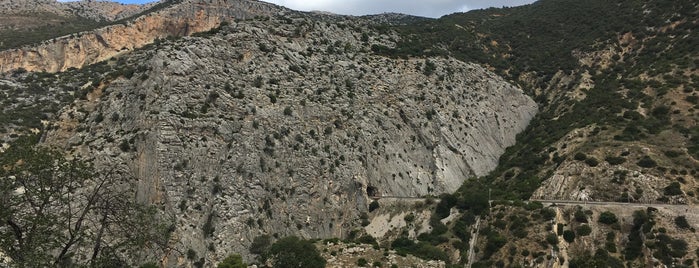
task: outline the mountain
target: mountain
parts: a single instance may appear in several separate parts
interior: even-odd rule
[[[91,164],[111,181],[123,182],[112,187],[132,193],[139,203],[157,207],[157,215],[168,222],[167,243],[143,252],[124,253],[115,257],[133,265],[158,259],[166,266],[215,264],[233,252],[249,256],[247,248],[261,235],[279,237],[295,235],[307,238],[343,237],[359,229],[372,196],[420,197],[453,192],[467,177],[482,176],[494,169],[505,148],[514,144],[516,134],[522,131],[537,111],[537,106],[523,91],[480,66],[446,57],[392,59],[371,53],[371,46],[393,46],[395,35],[377,33],[371,19],[297,12],[257,1],[177,1],[127,22],[27,47],[1,52],[8,90],[19,91],[40,87],[44,98],[68,100],[59,111],[46,112],[41,142]],[[12,99],[7,112],[27,113],[22,108],[40,101],[29,96]],[[91,237],[75,248],[86,247],[103,239]],[[72,260],[79,263],[90,260],[77,252]],[[15,127],[25,122],[7,118]]]
[[[4,196],[0,242],[5,263],[116,266],[212,267],[223,262],[284,266],[337,267],[372,265],[431,267],[696,267],[697,182],[698,160],[696,37],[698,4],[691,1],[596,1],[543,0],[521,7],[479,10],[430,19],[398,14],[385,14],[359,17],[299,12],[252,0],[172,0],[146,6],[121,6],[104,2],[1,2],[87,22],[77,32],[72,23],[0,51],[2,114],[0,188]],[[7,28],[10,37],[27,29]],[[136,233],[123,228],[138,225]]]
[[[690,1],[590,1],[584,2],[544,0],[523,7],[483,10],[449,15],[434,21],[400,27],[403,38],[396,47],[380,48],[380,52],[391,57],[407,57],[431,55],[449,55],[463,60],[478,62],[523,88],[540,105],[540,112],[501,159],[497,170],[479,180],[481,187],[492,189],[493,199],[526,199],[635,202],[639,203],[684,204],[687,209],[694,208],[697,201],[698,143],[696,85],[698,81],[694,30],[697,26],[697,3]],[[676,217],[685,217],[676,211],[652,212],[656,227],[644,225],[643,240],[633,230],[643,225],[641,218],[626,214],[627,223],[638,219],[639,225],[620,225],[620,234],[570,243],[554,244],[554,250],[564,247],[576,250],[578,256],[557,257],[561,264],[584,263],[586,255],[602,266],[692,265],[687,251],[654,245],[677,241],[678,248],[686,247],[687,230],[672,224]],[[526,265],[541,256],[508,257],[482,258],[482,264]],[[499,235],[512,236],[514,228],[506,220],[499,231],[485,235],[488,242],[502,242]],[[527,240],[514,234],[514,241],[497,245],[504,251],[517,252]],[[566,217],[577,211],[559,208],[564,218],[556,218],[556,222],[576,228],[581,222]],[[506,205],[497,217],[503,220],[520,214]],[[460,199],[474,191],[464,186],[456,196]],[[530,239],[546,245],[546,237],[542,235]],[[614,213],[624,213],[624,206],[619,204]],[[587,217],[601,213],[592,207]],[[668,232],[661,237],[653,236],[659,232]],[[640,240],[648,247],[633,244]],[[592,232],[608,232],[604,227]]]
[[[1,0],[0,5],[0,40],[0,49],[4,50],[37,43],[61,36],[94,29],[134,16],[158,5],[154,3],[145,5],[128,5],[107,1],[99,1],[89,0],[65,2],[59,2],[55,0]]]

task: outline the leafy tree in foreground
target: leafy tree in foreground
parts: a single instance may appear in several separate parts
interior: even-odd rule
[[[167,241],[167,234],[155,218],[155,211],[151,208],[134,202],[128,186],[116,180],[112,174],[105,176],[96,173],[91,165],[75,159],[69,160],[57,151],[35,145],[34,139],[25,137],[20,139],[4,153],[0,154],[0,226],[0,250],[10,257],[12,266],[20,267],[73,266],[90,265],[103,267],[117,265],[126,265],[123,261],[125,252],[136,252],[153,241]],[[139,231],[133,232],[136,225]]]

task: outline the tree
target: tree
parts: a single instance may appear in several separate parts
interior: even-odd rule
[[[272,242],[272,236],[264,234],[266,235],[261,235],[257,236],[253,239],[252,243],[249,249],[250,253],[257,255],[257,261],[264,263],[269,257],[269,253]]]
[[[290,236],[281,239],[274,243],[270,248],[270,253],[273,260],[274,267],[289,267],[320,268],[325,267],[326,262],[319,253],[314,244],[307,240],[300,239],[294,236]]]
[[[679,182],[673,182],[664,188],[664,194],[669,196],[680,195],[683,193],[681,189],[681,186]]]
[[[609,225],[619,222],[615,214],[609,211],[605,211],[601,213],[599,217],[598,222]]]
[[[159,245],[165,244],[167,240],[166,228],[155,220],[155,211],[150,207],[139,204],[132,200],[133,193],[129,191],[128,185],[116,180],[116,176],[98,174],[90,164],[76,159],[68,160],[58,151],[35,145],[36,139],[32,137],[19,138],[0,158],[0,250],[12,259],[13,266],[25,267],[68,266],[90,265],[103,267],[116,265],[123,266],[124,252],[134,253],[147,244],[154,242]],[[138,226],[140,231],[133,233],[133,226]]]
[[[576,231],[578,236],[586,236],[590,234],[591,232],[592,231],[590,226],[585,224],[580,226],[576,229]]]
[[[587,215],[579,208],[575,211],[574,216],[575,220],[580,223],[586,223],[588,222],[587,217]]]
[[[553,245],[557,245],[558,243],[558,236],[554,233],[550,233],[546,235],[546,240],[549,244]]]
[[[571,243],[575,240],[575,233],[571,230],[565,230],[563,233],[563,237],[566,242]]]
[[[691,227],[685,216],[677,216],[674,220],[675,223],[678,228],[685,229],[690,229]]]
[[[217,268],[246,268],[248,267],[246,263],[244,263],[241,256],[237,254],[231,254],[220,263],[217,266]]]
[[[373,201],[369,204],[369,212],[373,212],[374,210],[378,209],[380,205],[379,205],[378,201],[375,200]]]

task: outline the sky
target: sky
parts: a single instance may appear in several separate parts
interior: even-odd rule
[[[469,10],[486,8],[490,7],[517,6],[531,3],[535,0],[265,0],[265,1],[287,7],[291,9],[305,11],[325,11],[339,14],[350,15],[359,15],[378,14],[388,12],[394,12],[420,16],[436,18],[445,15],[457,12],[464,12]],[[114,0],[121,3],[138,4],[153,2],[156,0]],[[61,1],[69,1],[67,0],[58,0]]]
[[[348,15],[361,15],[376,14],[388,12],[394,12],[420,16],[436,18],[445,15],[457,12],[464,12],[469,10],[486,8],[490,7],[517,6],[531,3],[535,0],[406,0],[300,0],[264,0],[267,2],[273,3],[297,10],[308,11],[328,11],[334,13]]]

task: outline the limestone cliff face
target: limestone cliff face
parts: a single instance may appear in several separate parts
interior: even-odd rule
[[[223,20],[242,19],[268,15],[282,8],[270,4],[249,0],[234,1],[220,0],[190,0],[175,4],[169,7],[132,20],[125,24],[114,25],[88,32],[79,33],[47,41],[39,45],[4,51],[0,52],[0,72],[6,72],[22,68],[28,71],[60,72],[72,68],[78,68],[108,59],[122,52],[139,48],[152,43],[156,40],[174,36],[183,36],[199,32],[207,31],[218,26]]]
[[[391,45],[395,37],[374,32],[360,19],[317,20],[304,13],[287,12],[266,19],[232,22],[216,34],[162,42],[151,48],[124,55],[110,64],[131,65],[135,73],[102,82],[100,88],[64,110],[59,121],[46,136],[47,142],[62,146],[94,161],[98,167],[122,170],[137,179],[139,198],[159,205],[176,219],[176,229],[172,237],[172,247],[179,250],[166,254],[167,265],[183,265],[186,259],[178,254],[192,248],[209,263],[218,261],[231,252],[246,253],[251,240],[259,234],[298,235],[304,237],[342,237],[360,224],[359,214],[367,209],[370,195],[423,196],[455,191],[467,177],[484,174],[494,168],[505,147],[514,144],[516,134],[524,129],[537,110],[536,104],[519,89],[479,66],[449,58],[411,59],[392,59],[374,55],[369,51],[372,44]]]

